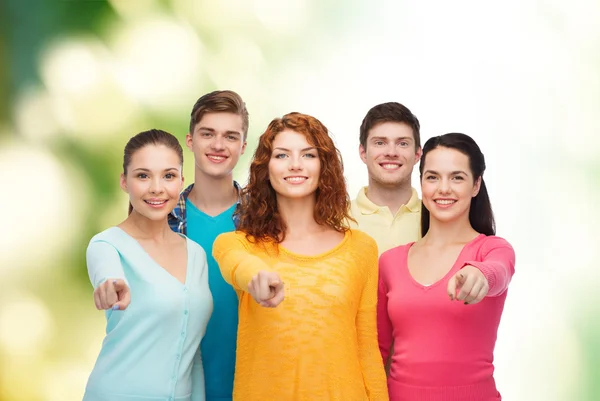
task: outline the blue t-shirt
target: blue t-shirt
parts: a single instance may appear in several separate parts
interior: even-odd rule
[[[212,255],[213,243],[218,235],[235,230],[233,214],[237,205],[234,205],[222,213],[216,216],[209,216],[200,210],[188,199],[186,203],[187,237],[198,243],[206,252],[208,267],[208,280],[214,303],[213,312],[201,343],[201,354],[204,371],[206,394],[206,401],[227,400],[232,400],[233,384],[235,365],[238,318],[238,298],[234,289],[224,281],[218,265]]]

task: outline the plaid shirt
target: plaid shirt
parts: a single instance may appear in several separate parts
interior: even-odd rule
[[[173,231],[181,233],[187,236],[187,225],[186,202],[189,195],[195,184],[190,184],[181,194],[178,202],[176,206],[173,210],[168,216],[168,222],[170,227]],[[241,187],[235,180],[233,184],[237,191],[238,195],[241,193]],[[237,226],[236,216],[234,216],[234,224]],[[239,205],[240,201],[239,195],[236,203]]]

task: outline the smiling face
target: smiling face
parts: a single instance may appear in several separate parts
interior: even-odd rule
[[[379,185],[387,187],[393,187],[405,184],[410,184],[412,171],[415,165],[419,160],[421,155],[421,149],[416,147],[412,128],[405,123],[391,122],[384,122],[374,126],[369,132],[365,146],[360,145],[359,150],[361,158],[367,167],[370,181],[370,185]]]
[[[463,219],[469,220],[469,212],[472,198],[476,196],[479,191],[482,177],[475,179],[471,170],[468,156],[457,150],[440,146],[428,152],[425,158],[421,182],[423,204],[429,210],[431,220],[437,220],[443,222],[459,221]]]
[[[199,122],[194,126],[194,130],[186,136],[186,145],[194,154],[196,172],[212,178],[222,178],[230,176],[246,146],[244,135],[242,116],[234,113],[224,112],[213,112],[205,114]]]
[[[143,147],[133,153],[126,174],[122,174],[120,182],[122,189],[129,194],[129,199],[134,211],[151,220],[157,220],[166,219],[167,215],[173,210],[179,200],[179,194],[182,189],[183,181],[181,160],[178,154],[167,146],[150,144]]]
[[[310,197],[316,197],[316,193],[319,183],[319,178],[321,170],[321,163],[317,149],[310,144],[304,135],[289,129],[285,129],[277,135],[273,141],[273,149],[269,165],[269,180],[273,188],[277,195],[278,200],[283,197],[296,199]]]

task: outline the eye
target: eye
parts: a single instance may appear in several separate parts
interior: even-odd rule
[[[171,179],[177,178],[176,177],[176,175],[172,173],[167,173],[165,176],[165,178],[170,180]]]
[[[148,175],[145,173],[139,173],[137,176],[138,178],[143,179],[148,178]]]
[[[403,142],[400,142],[400,146],[405,147],[409,146],[409,143],[405,141],[401,141]]]
[[[463,180],[465,179],[461,176],[457,176],[453,177],[455,180]]]
[[[202,132],[201,135],[202,137],[207,138],[211,137],[212,135],[212,133],[208,132]]]
[[[385,145],[384,144],[384,142],[379,140],[378,140],[374,142],[374,145],[379,146]]]
[[[274,155],[274,158],[278,159],[282,159],[288,156],[286,155],[288,154],[283,153],[279,153]]]
[[[315,158],[318,156],[312,153],[307,153],[303,155],[308,158]]]
[[[238,136],[234,135],[228,135],[227,138],[229,141],[236,141],[238,140]]]
[[[437,177],[433,175],[428,175],[424,178],[427,180],[435,180]]]

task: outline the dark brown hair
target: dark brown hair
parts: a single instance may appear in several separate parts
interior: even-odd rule
[[[241,97],[237,93],[230,90],[223,90],[221,91],[214,91],[204,95],[197,100],[192,109],[189,128],[189,133],[193,134],[195,126],[200,122],[204,115],[208,113],[227,112],[239,115],[242,119],[243,140],[246,140],[249,123],[249,115],[244,102]]]
[[[411,127],[415,144],[415,150],[421,146],[420,135],[420,124],[417,118],[408,108],[401,104],[396,102],[389,102],[376,105],[370,109],[364,118],[360,127],[360,144],[366,149],[369,132],[372,128],[381,123],[390,122],[404,123]]]
[[[152,129],[147,131],[141,132],[131,138],[127,143],[124,149],[123,168],[123,174],[127,176],[128,168],[134,154],[141,149],[149,145],[163,145],[175,151],[179,158],[181,165],[183,165],[183,150],[177,138],[170,133],[157,129]],[[133,208],[130,202],[129,207],[129,214],[131,214]]]
[[[449,133],[443,135],[430,138],[425,144],[423,148],[423,154],[420,162],[419,169],[422,178],[427,155],[431,151],[439,147],[443,147],[456,150],[462,153],[468,157],[470,169],[473,175],[474,182],[481,177],[481,183],[479,191],[477,195],[471,199],[469,214],[469,220],[472,227],[475,231],[488,235],[495,235],[495,220],[486,186],[483,177],[486,166],[484,156],[476,142],[468,135],[460,133]],[[427,233],[430,223],[430,212],[422,203],[421,220],[421,232],[423,236]]]
[[[278,210],[276,194],[269,180],[269,163],[272,156],[274,138],[281,132],[287,129],[304,135],[309,143],[317,149],[321,165],[319,183],[316,193],[316,203],[314,213],[314,219],[319,224],[328,226],[339,232],[344,232],[349,229],[347,221],[352,219],[349,215],[349,208],[350,202],[343,173],[343,162],[339,151],[335,146],[325,126],[318,120],[311,116],[294,112],[273,120],[260,138],[250,168],[248,185],[242,190],[241,203],[235,213],[238,223],[237,229],[246,233],[248,238],[254,240],[272,240],[278,244],[285,239],[286,224]]]

